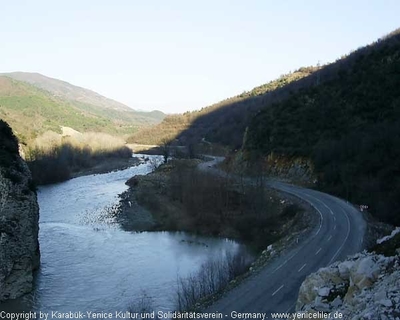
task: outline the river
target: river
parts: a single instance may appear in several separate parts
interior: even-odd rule
[[[182,233],[160,232],[126,232],[119,227],[112,213],[119,200],[118,195],[127,189],[124,181],[136,174],[148,174],[151,170],[151,165],[147,163],[124,170],[103,174],[79,177],[62,183],[39,187],[38,198],[40,209],[40,227],[39,238],[41,254],[41,266],[37,273],[33,292],[19,299],[0,305],[0,310],[13,311],[36,311],[49,312],[54,311],[67,312],[74,311],[109,312],[124,311],[144,293],[152,299],[156,310],[174,310],[174,297],[178,277],[187,275],[197,270],[201,264],[211,257],[220,256],[225,250],[236,250],[239,245],[229,240],[201,237]]]

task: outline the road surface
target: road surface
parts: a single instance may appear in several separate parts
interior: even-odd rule
[[[224,319],[230,319],[231,311],[242,312],[265,312],[269,318],[271,313],[294,311],[295,303],[297,299],[299,287],[307,275],[335,261],[343,259],[350,255],[362,250],[362,245],[366,228],[366,224],[361,213],[354,206],[339,198],[318,191],[269,180],[268,185],[273,188],[293,195],[304,200],[314,207],[319,216],[319,222],[306,240],[302,241],[298,246],[282,256],[277,258],[261,270],[259,274],[249,278],[240,285],[229,292],[205,311],[217,311],[228,316]],[[215,157],[212,161],[201,164],[200,169],[210,171],[220,175],[227,175],[212,166],[224,159]]]

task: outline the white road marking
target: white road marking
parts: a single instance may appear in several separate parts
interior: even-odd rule
[[[299,272],[307,265],[305,264],[297,271]]]
[[[300,250],[305,246],[305,244],[299,248],[294,254],[287,259],[280,265],[273,270],[272,273],[276,272],[278,270],[282,267],[294,257],[295,257]]]
[[[287,263],[288,260],[285,260],[283,263],[276,268],[274,269],[272,273],[276,272],[278,270]]]
[[[335,215],[334,214],[330,207],[329,207],[321,200],[317,198],[313,197],[313,198],[321,203],[330,211],[331,215]]]
[[[303,189],[291,187],[286,188],[284,185],[280,185],[278,182],[274,184],[278,187],[271,186],[274,188],[290,194],[294,194],[294,195],[307,201],[310,205],[316,209],[320,215],[321,218],[319,227],[316,233],[304,242],[304,243],[290,258],[286,260],[273,271],[275,271],[279,269],[295,256],[308,244],[320,233],[323,221],[323,216],[320,210],[316,208],[316,202],[312,203],[310,198],[312,198],[320,203],[326,207],[332,213],[333,211],[324,203],[318,199],[312,196],[305,193],[306,192],[299,192]],[[348,214],[341,208],[345,215],[348,221],[349,228],[348,233],[345,240],[333,257],[331,261],[337,256],[342,249],[349,236],[350,228],[350,222]],[[285,286],[283,285],[277,289],[272,295],[275,295]],[[335,215],[337,211],[333,215],[333,220],[337,221]],[[295,304],[293,304],[287,311],[288,313],[291,308],[292,309]],[[327,241],[329,241],[332,239],[332,235],[330,235]],[[315,253],[318,254],[322,247]],[[308,201],[304,198],[309,197]],[[359,240],[362,241],[362,239]]]
[[[348,225],[348,229],[347,234],[342,244],[336,252],[328,264],[329,265],[331,264],[340,252],[345,244],[349,236],[350,232],[350,220],[346,212],[342,207],[341,209],[345,215],[346,216]]]
[[[272,296],[273,296],[281,290],[284,286],[285,285],[281,285],[273,294],[272,292]]]
[[[286,313],[287,313],[293,309],[295,307],[296,303],[296,302],[290,306],[285,312]]]
[[[320,224],[318,229],[314,236],[314,237],[319,234],[320,231],[322,227],[323,217],[323,216],[321,212],[312,202],[308,202],[320,215]],[[320,201],[314,197],[308,194],[303,192],[303,196],[304,195],[308,197],[310,197],[320,202],[322,201]]]
[[[318,255],[319,253],[322,249],[323,248],[319,248],[316,252],[315,255]]]

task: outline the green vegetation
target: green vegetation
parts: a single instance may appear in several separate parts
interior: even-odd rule
[[[290,91],[295,91],[315,80],[311,78],[305,81],[299,81],[310,75],[320,68],[316,67],[309,67],[307,68],[301,68],[294,72],[282,76],[277,80],[275,80],[238,95],[197,111],[187,112],[183,114],[167,116],[160,124],[147,128],[138,131],[128,138],[128,142],[132,143],[151,144],[160,144],[167,139],[172,141],[176,139],[176,143],[180,145],[186,145],[199,142],[203,138],[211,142],[233,147],[240,147],[242,142],[244,130],[253,116],[267,103],[278,101],[286,97]]]
[[[400,28],[387,37],[370,46],[358,50],[347,57],[321,70],[329,80],[314,86],[302,89],[282,101],[266,107],[252,120],[249,126],[243,149],[247,154],[256,154],[261,158],[273,153],[289,157],[296,157],[300,156],[312,159],[319,178],[319,187],[326,191],[342,196],[354,203],[369,204],[371,212],[382,220],[400,225],[400,89]]]
[[[111,159],[131,158],[131,151],[121,138],[116,138],[109,135],[120,136],[133,132],[140,127],[160,122],[164,116],[162,112],[155,111],[150,113],[142,112],[137,112],[115,101],[103,97],[92,91],[74,86],[70,84],[59,80],[48,78],[39,74],[24,73],[0,74],[0,117],[10,123],[23,147],[34,181],[39,184],[51,183],[65,180],[70,178],[72,174],[86,168],[92,168]],[[61,137],[61,127],[67,127],[75,129],[68,131],[74,133],[73,137]],[[1,162],[11,162],[10,154],[1,151]],[[2,124],[2,130],[6,130],[6,126]],[[6,141],[2,149],[7,147]]]
[[[236,149],[242,147],[243,154],[250,159],[264,159],[273,154],[289,160],[299,158],[311,160],[318,179],[318,187],[326,191],[343,197],[355,203],[368,204],[372,213],[379,219],[400,225],[400,148],[400,29],[376,42],[339,59],[334,63],[324,66],[301,68],[266,84],[198,111],[168,116],[154,127],[141,129],[128,138],[128,142],[147,144],[170,144],[193,146],[201,141],[205,144],[216,143]],[[24,142],[48,130],[58,132],[60,124],[85,132],[93,130],[121,134],[131,130],[131,118],[120,115],[124,107],[119,105],[106,109],[107,104],[92,92],[76,90],[72,95],[68,93],[71,85],[64,83],[54,83],[53,79],[45,78],[30,74],[27,80],[26,75],[12,74],[14,78],[25,77],[25,81],[36,83],[37,87],[5,77],[0,77],[0,117],[10,121],[15,128],[17,136]],[[100,109],[95,109],[93,100],[98,102]]]
[[[72,173],[77,172],[85,168],[90,168],[104,161],[111,161],[112,159],[131,158],[132,152],[125,144],[123,140],[106,134],[94,133],[83,133],[85,134],[69,137],[63,137],[53,132],[47,132],[36,140],[34,145],[27,150],[26,156],[30,170],[31,170],[33,179],[37,184],[45,184],[58,182],[66,180],[70,178]]]
[[[60,126],[66,126],[82,132],[97,131],[117,135],[123,135],[130,134],[139,128],[160,122],[165,115],[158,111],[148,112],[137,112],[124,105],[101,96],[96,93],[86,89],[80,88],[59,80],[48,78],[38,74],[22,73],[0,74],[0,118],[6,120],[13,128],[21,143],[28,144],[39,135],[49,130],[60,133]]]
[[[200,142],[204,137],[207,143],[217,143],[236,149],[242,147],[244,140],[243,153],[249,159],[264,159],[271,154],[286,159],[310,159],[318,178],[318,188],[343,197],[355,203],[368,204],[372,213],[381,220],[400,225],[400,181],[399,177],[400,140],[400,30],[396,30],[387,36],[370,45],[343,56],[335,62],[321,67],[302,68],[267,84],[198,111],[166,117],[162,123],[154,127],[138,131],[128,139],[132,142],[157,144],[168,139],[179,145],[189,145]]]

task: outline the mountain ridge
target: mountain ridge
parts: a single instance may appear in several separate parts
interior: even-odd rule
[[[48,130],[61,133],[61,126],[67,126],[82,132],[95,131],[118,135],[130,134],[139,128],[159,123],[165,116],[161,111],[153,111],[149,112],[137,111],[123,104],[103,96],[93,91],[73,85],[67,82],[49,77],[36,73],[28,73],[18,72],[16,73],[0,73],[0,117],[10,123],[21,142],[25,143]]]
[[[18,72],[4,73],[0,73],[0,76],[7,76],[16,80],[26,82],[45,90],[48,91],[56,96],[63,98],[69,98],[69,100],[83,102],[100,105],[117,110],[130,111],[135,110],[115,100],[106,97],[90,89],[89,89],[74,85],[72,83],[62,80],[46,76],[36,72],[26,72],[16,71]]]

